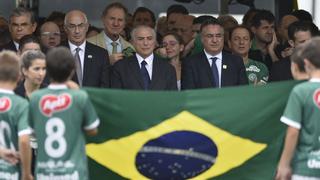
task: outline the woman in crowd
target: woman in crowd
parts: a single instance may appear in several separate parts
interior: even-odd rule
[[[176,71],[177,81],[178,89],[180,90],[181,85],[180,80],[181,82],[181,53],[183,52],[184,48],[184,44],[182,38],[178,35],[174,33],[168,33],[163,37],[162,44],[163,49],[165,52],[165,58],[166,56],[169,60],[170,64],[174,66]]]
[[[21,57],[21,64],[22,74],[24,79],[20,82],[15,90],[15,93],[23,97],[28,98],[30,97],[31,93],[41,88],[46,87],[46,84],[43,83],[46,73],[46,68],[45,55],[39,50],[29,50],[25,52],[24,52]]]

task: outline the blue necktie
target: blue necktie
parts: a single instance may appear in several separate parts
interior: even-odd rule
[[[147,90],[148,90],[150,83],[151,83],[150,78],[148,72],[146,68],[147,63],[144,59],[141,63],[141,67],[140,72],[141,73],[144,85],[144,89]]]
[[[213,60],[212,61],[211,70],[212,70],[213,78],[213,87],[219,87],[219,75],[218,70],[216,64],[216,60],[218,60],[218,59],[217,57],[213,57],[209,59]]]

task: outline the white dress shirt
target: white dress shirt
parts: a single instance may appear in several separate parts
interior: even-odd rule
[[[112,40],[104,33],[104,37],[107,49],[107,50],[110,56],[112,53],[113,47],[111,43],[114,41]],[[122,51],[122,46],[120,42],[120,38],[119,38],[114,42],[117,42],[117,53],[121,53]]]
[[[205,54],[210,65],[211,68],[212,64],[212,60],[211,58],[215,57],[218,59],[215,62],[218,72],[219,76],[219,87],[221,87],[221,82],[222,66],[222,52],[221,52],[218,54],[214,56],[213,56],[206,52],[206,50],[204,50]]]
[[[136,57],[138,61],[139,67],[140,69],[141,67],[141,63],[144,59],[145,60],[147,64],[145,65],[147,66],[145,66],[148,72],[150,79],[151,81],[152,79],[152,73],[153,61],[154,57],[153,53],[149,56],[146,58],[141,57],[138,53],[136,53]]]
[[[79,51],[80,61],[81,65],[82,75],[85,73],[83,73],[84,71],[84,59],[85,53],[86,41],[83,41],[85,42],[80,45],[81,46],[77,46],[73,44],[69,41],[68,41],[71,52],[73,55],[74,57],[76,53],[76,48],[78,47],[82,50]]]

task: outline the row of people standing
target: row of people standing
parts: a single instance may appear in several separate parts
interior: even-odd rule
[[[135,64],[134,71],[130,70],[128,74],[140,73],[139,77],[125,75],[122,79],[129,82],[134,83],[140,82],[141,87],[119,87],[119,82],[115,81],[116,77],[116,63],[122,59],[128,59],[128,57],[133,55],[138,63],[141,58],[145,59],[152,55],[150,59],[156,56],[157,61],[165,61],[152,51],[157,47],[156,37],[157,33],[153,28],[150,28],[151,37],[150,42],[139,42],[140,39],[132,36],[148,28],[145,26],[131,33],[132,38],[130,43],[120,35],[125,26],[125,19],[127,12],[126,7],[119,3],[112,3],[106,7],[102,14],[103,23],[105,27],[103,31],[96,35],[86,40],[86,35],[89,25],[87,17],[83,12],[76,10],[67,13],[65,17],[64,30],[68,40],[60,44],[69,48],[76,58],[78,66],[73,80],[81,86],[106,87],[130,89],[146,89],[141,83],[144,77],[141,75],[141,64]],[[242,79],[249,79],[249,82],[255,84],[265,84],[268,80],[268,72],[271,68],[265,58],[259,59],[262,64],[253,60],[251,53],[248,49],[252,43],[258,46],[262,41],[258,34],[263,35],[260,29],[266,24],[272,28],[273,18],[269,22],[270,12],[261,11],[253,18],[252,23],[253,28],[249,29],[244,27],[237,26],[226,31],[222,23],[211,17],[206,20],[210,21],[217,31],[207,33],[201,30],[208,28],[203,28],[203,21],[199,34],[197,35],[198,41],[194,41],[195,44],[200,42],[200,46],[199,55],[206,55],[206,60],[209,62],[201,65],[197,73],[191,66],[188,59],[204,59],[203,57],[186,55],[185,61],[179,54],[179,60],[183,63],[174,63],[171,61],[175,68],[175,76],[169,76],[176,79],[177,88],[187,89],[231,86],[243,84],[248,84]],[[18,42],[23,34],[29,34],[34,32],[36,24],[32,15],[22,11],[12,14],[10,21],[13,40],[9,45],[13,48],[19,46]],[[59,36],[58,27],[51,22],[46,22],[40,29],[42,38],[48,37],[46,48],[56,47],[60,39],[54,38]],[[223,51],[228,41],[228,48],[231,53],[242,56],[242,64],[235,65],[242,70],[233,69],[235,63],[238,62],[239,58]],[[145,66],[148,73],[150,84],[152,84],[153,75],[157,76],[157,70],[147,64]],[[205,85],[197,86],[188,86],[193,80],[195,84],[205,81]],[[239,40],[239,31],[244,31],[245,35],[244,40]],[[216,57],[216,67],[212,66],[211,56]],[[55,31],[47,31],[46,27],[54,26]],[[232,73],[236,80],[230,80],[229,78]],[[274,33],[269,33],[269,36],[264,37],[270,40],[270,34],[274,37]],[[195,73],[195,77],[189,76],[191,71]],[[183,43],[179,43],[179,45],[188,46],[182,39]],[[167,88],[156,88],[156,90],[164,90]],[[160,45],[166,44],[163,39]],[[151,54],[145,54],[147,49]],[[218,49],[212,51],[213,46]],[[172,18],[168,17],[168,23]],[[254,37],[250,32],[254,31]],[[6,45],[5,49],[11,48]],[[172,26],[173,30],[178,28]],[[160,73],[166,75],[165,71]],[[207,72],[205,76],[201,73]],[[213,82],[214,79],[220,83]],[[217,68],[217,72],[212,72]],[[164,79],[167,77],[162,77],[159,79]],[[268,70],[264,66],[268,66]]]

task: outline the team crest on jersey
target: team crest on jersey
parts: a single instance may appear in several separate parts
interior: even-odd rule
[[[313,97],[314,102],[316,106],[320,109],[320,88],[316,90]]]
[[[10,110],[12,103],[11,104],[11,99],[7,97],[4,97],[0,98],[0,113],[7,112],[9,110]]]
[[[72,100],[70,95],[66,93],[59,95],[47,95],[42,97],[40,101],[40,109],[41,111],[44,115],[49,117],[55,112],[63,111],[69,108],[72,103]]]

